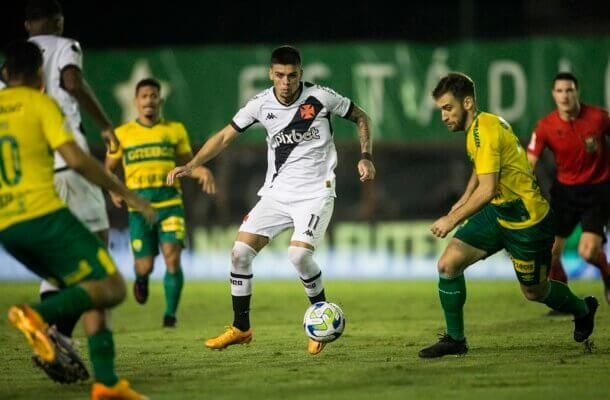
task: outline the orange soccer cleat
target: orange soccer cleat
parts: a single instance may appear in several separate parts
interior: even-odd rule
[[[131,388],[129,382],[124,379],[120,379],[114,386],[109,387],[99,382],[93,383],[91,391],[91,400],[148,400],[149,398],[137,392]]]
[[[10,308],[8,312],[8,316],[9,322],[23,333],[36,355],[40,357],[43,361],[52,362],[56,359],[55,347],[47,334],[48,329],[48,325],[36,311],[27,305],[15,305]]]
[[[235,327],[231,325],[232,326],[227,326],[225,332],[216,337],[209,339],[205,341],[205,346],[211,349],[223,349],[230,345],[241,344],[247,344],[251,342],[252,338],[252,329],[248,329],[246,332],[242,331]]]

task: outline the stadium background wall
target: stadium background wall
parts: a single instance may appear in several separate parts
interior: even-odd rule
[[[429,94],[439,75],[451,70],[468,72],[476,80],[480,108],[502,115],[511,123],[524,144],[538,118],[553,109],[550,93],[550,79],[559,70],[573,70],[581,80],[581,98],[586,103],[610,106],[610,35],[592,38],[555,37],[493,41],[461,41],[441,46],[404,42],[320,44],[298,44],[304,55],[305,79],[331,87],[351,98],[369,112],[374,122],[375,159],[379,179],[364,185],[358,181],[355,166],[359,157],[359,149],[353,125],[338,119],[333,121],[339,156],[335,213],[324,244],[318,251],[318,258],[329,278],[433,278],[436,274],[435,262],[444,243],[428,234],[427,228],[433,219],[446,212],[462,193],[471,171],[463,151],[463,135],[448,133],[440,121]],[[235,45],[168,48],[140,50],[94,50],[86,53],[85,73],[114,121],[125,121],[133,117],[133,90],[138,79],[153,76],[161,80],[166,101],[165,117],[185,122],[196,150],[208,136],[228,122],[239,107],[252,95],[269,86],[267,76],[269,45]],[[219,193],[213,198],[206,196],[190,181],[185,181],[184,192],[190,246],[184,257],[185,272],[190,278],[224,279],[228,270],[230,247],[241,219],[257,200],[256,192],[263,181],[266,166],[264,135],[262,129],[250,129],[229,150],[209,164],[217,176]],[[289,234],[285,234],[254,262],[258,277],[283,278],[295,275],[285,256]],[[108,201],[112,227],[112,250],[125,274],[132,276],[124,210],[116,210]],[[510,278],[514,274],[506,258],[501,254],[472,269],[471,276],[485,278]],[[570,241],[565,259],[571,277],[594,277],[597,271],[578,260],[575,250],[578,231]],[[31,274],[0,252],[0,279],[31,279]],[[543,191],[548,194],[553,161],[547,153],[537,171]],[[94,153],[102,159],[103,149],[93,133],[92,123],[85,121]],[[165,268],[158,265],[155,274],[157,278]]]

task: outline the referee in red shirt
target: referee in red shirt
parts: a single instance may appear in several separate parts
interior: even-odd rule
[[[553,78],[552,93],[557,109],[540,120],[533,133],[527,150],[530,163],[533,169],[544,149],[548,147],[554,155],[558,173],[551,189],[551,205],[557,216],[557,228],[549,279],[567,282],[567,277],[561,263],[561,256],[566,240],[580,221],[583,232],[578,245],[578,253],[584,260],[600,269],[603,280],[606,301],[610,304],[610,272],[603,245],[606,240],[606,234],[610,211],[610,158],[606,138],[610,133],[610,119],[608,111],[598,107],[582,104],[579,100],[579,91],[577,78],[571,73],[561,71]]]

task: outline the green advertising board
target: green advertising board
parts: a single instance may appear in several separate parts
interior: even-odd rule
[[[550,93],[550,81],[558,70],[572,70],[581,80],[581,97],[584,102],[608,107],[610,103],[610,36],[584,38],[562,37],[493,41],[462,41],[441,45],[398,42],[311,44],[297,44],[304,56],[304,79],[327,86],[352,99],[369,113],[373,122],[375,140],[410,142],[426,139],[444,139],[447,134],[429,94],[440,76],[449,71],[462,71],[475,79],[480,109],[499,114],[509,121],[519,136],[528,137],[538,118],[553,109]],[[135,83],[142,78],[152,76],[162,81],[165,100],[165,117],[185,122],[194,142],[199,143],[229,122],[238,108],[256,93],[270,86],[268,75],[268,59],[273,45],[214,46],[87,51],[85,43],[85,73],[115,122],[122,122],[134,117],[133,94]],[[337,139],[355,138],[354,124],[338,121],[334,125]],[[241,140],[264,141],[264,135],[261,129],[251,129]]]

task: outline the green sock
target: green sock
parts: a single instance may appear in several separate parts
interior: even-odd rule
[[[549,291],[545,299],[540,302],[555,310],[566,313],[571,313],[578,317],[582,316],[588,313],[588,308],[584,300],[574,295],[566,284],[562,282],[553,280],[549,280]]]
[[[184,278],[183,273],[181,268],[179,267],[177,271],[173,274],[168,271],[166,271],[164,278],[164,287],[166,302],[166,308],[165,315],[171,316],[175,316],[178,306],[184,282]]]
[[[32,305],[32,308],[36,310],[49,325],[53,324],[61,317],[73,317],[78,316],[84,312],[93,308],[93,303],[91,298],[87,292],[81,287],[77,285],[60,290],[56,295],[48,297],[40,303]]]
[[[439,282],[438,287],[441,304],[444,312],[447,328],[447,332],[453,339],[458,340],[464,339],[464,326],[463,309],[466,299],[466,288],[464,275],[460,274],[459,276],[451,278],[443,277],[439,276]]]
[[[103,329],[88,337],[88,345],[90,357],[93,368],[95,380],[107,386],[113,386],[118,382],[118,378],[114,370],[114,364],[115,352],[112,332],[107,329]]]

